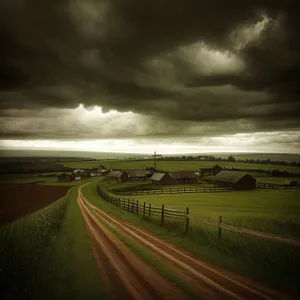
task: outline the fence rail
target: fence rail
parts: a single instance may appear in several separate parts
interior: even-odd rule
[[[256,187],[256,188],[265,189],[295,189],[300,188],[300,184],[292,185],[281,184],[271,183],[267,183],[257,182]]]
[[[190,221],[191,220],[197,223],[201,223],[215,227],[217,227],[218,231],[218,237],[221,238],[222,233],[222,229],[229,231],[257,237],[261,238],[275,241],[287,244],[292,246],[296,246],[300,247],[300,238],[293,238],[247,229],[238,227],[223,223],[222,215],[218,217],[218,222],[195,216],[191,215],[188,206],[184,211],[166,208],[163,203],[161,207],[157,207],[145,203],[141,204],[138,200],[125,198],[119,198],[108,194],[106,190],[97,186],[97,192],[100,197],[107,201],[133,213],[140,215],[147,219],[151,220],[151,216],[157,217],[159,221],[161,226],[164,226],[167,219],[179,220],[184,227],[185,232],[188,233],[191,226]]]
[[[180,188],[176,188],[162,189],[144,190],[129,192],[128,191],[127,195],[144,195],[163,194],[171,194],[192,193],[203,193],[222,192],[226,192],[231,191],[233,190],[229,187],[184,187]]]

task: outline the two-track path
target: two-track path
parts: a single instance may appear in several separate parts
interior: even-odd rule
[[[201,299],[269,299],[289,299],[278,292],[245,278],[206,264],[185,251],[177,249],[172,245],[129,223],[117,220],[87,201],[83,195],[80,187],[78,191],[78,204],[81,210],[92,244],[94,256],[101,276],[111,293],[118,299],[179,299],[189,299],[185,293],[167,280],[155,269],[146,263],[137,256],[108,229],[104,224],[148,249],[156,258],[160,262],[181,277]]]

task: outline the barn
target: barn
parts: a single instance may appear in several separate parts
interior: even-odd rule
[[[155,168],[151,167],[149,167],[145,169],[146,176],[149,178],[151,178],[156,171]]]
[[[147,176],[144,169],[126,169],[125,171],[127,174],[129,180],[146,180],[147,178]]]
[[[212,176],[216,175],[220,172],[224,170],[223,169],[221,166],[217,165],[214,166],[210,168],[201,168],[200,171],[200,175],[203,176]]]
[[[74,180],[74,177],[72,175],[64,173],[60,174],[58,177],[58,181],[63,182],[70,182]]]
[[[101,176],[103,176],[109,173],[109,170],[100,168],[99,167],[96,171],[97,174]]]
[[[151,178],[150,178],[153,184],[166,185],[172,184],[172,180],[168,173],[154,173]]]
[[[121,182],[126,181],[128,180],[128,176],[126,172],[122,171],[110,171],[110,172],[106,174],[106,176],[109,180],[113,180]]]
[[[168,175],[170,176],[171,180],[170,184],[196,184],[197,182],[197,177],[194,172],[195,171],[172,171],[174,172],[169,172]]]
[[[299,186],[299,182],[296,180],[286,180],[284,184],[284,186],[289,187],[295,187]]]
[[[251,190],[256,188],[256,179],[252,176],[248,174],[243,172],[229,171],[221,171],[221,172],[214,176],[214,180],[215,184],[230,187],[234,190]]]

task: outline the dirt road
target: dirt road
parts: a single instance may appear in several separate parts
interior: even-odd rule
[[[187,252],[178,249],[162,240],[143,230],[125,222],[120,221],[112,217],[90,203],[86,200],[79,189],[78,194],[78,203],[86,223],[87,229],[91,237],[95,259],[98,265],[101,276],[105,281],[111,292],[119,299],[188,299],[188,296],[184,294],[181,290],[170,283],[152,267],[148,265],[135,255],[103,224],[107,224],[111,228],[128,237],[147,248],[160,262],[180,276],[201,299],[277,299],[289,299],[277,291],[272,290],[250,280],[217,268],[204,263]]]

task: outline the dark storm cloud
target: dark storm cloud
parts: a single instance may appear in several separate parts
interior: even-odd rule
[[[148,114],[171,120],[204,122],[246,119],[253,123],[253,128],[283,129],[292,127],[299,128],[298,114],[300,113],[299,98],[300,53],[299,22],[297,15],[296,1],[252,1],[146,0],[142,1],[134,0],[94,0],[78,1],[2,0],[0,4],[0,38],[1,46],[0,65],[0,114],[4,117],[8,108],[29,109],[41,109],[45,107],[73,108],[82,103],[87,106],[100,105],[105,110],[133,111],[142,114]],[[203,61],[196,63],[195,52],[184,56],[185,50],[197,42],[202,43],[210,50],[226,52],[239,58],[243,66],[234,70],[218,69],[218,61],[214,72],[208,72],[210,62]],[[269,20],[258,38],[250,41],[237,48],[235,42],[239,40],[239,31],[263,20],[266,15]],[[9,136],[9,128],[4,133]]]

